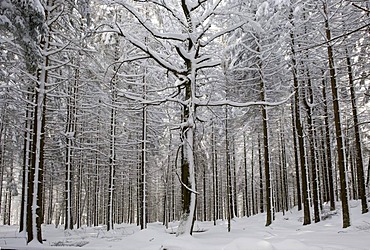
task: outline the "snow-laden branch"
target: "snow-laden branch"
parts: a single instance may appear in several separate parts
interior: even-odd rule
[[[203,3],[207,2],[207,0],[198,0],[194,1],[192,0],[187,0],[187,6],[190,11],[193,11],[199,8]]]
[[[65,10],[64,11],[64,6],[62,4],[58,4],[54,7],[56,8],[58,6],[62,6],[62,10],[60,11],[49,20],[47,20],[47,27],[51,27],[54,23],[58,21],[58,20],[63,14]],[[47,11],[50,13],[50,10]]]
[[[201,17],[198,18],[197,23],[200,24],[204,23],[207,19],[213,15],[215,11],[222,1],[223,0],[217,0],[212,6],[203,13]],[[199,25],[194,25],[197,26]]]
[[[58,53],[65,50],[70,44],[72,42],[68,41],[68,43],[67,43],[63,46],[57,49],[53,50],[49,50],[44,52],[44,51],[42,52],[43,56],[47,57]]]
[[[143,28],[144,28],[152,35],[156,38],[168,40],[171,40],[183,42],[189,37],[187,35],[179,33],[162,33],[158,31],[155,27],[152,27],[151,22],[149,22],[143,18],[142,19],[142,14],[141,14],[135,9],[130,5],[125,2],[120,1],[116,1],[116,3],[120,4],[122,6],[128,11],[136,18]]]
[[[118,29],[119,30],[114,30],[112,31],[123,37],[136,47],[140,49],[147,54],[161,66],[169,71],[173,73],[177,76],[186,74],[186,70],[178,68],[174,65],[169,62],[159,53],[148,47],[147,45],[135,38],[129,34],[124,32],[123,31],[118,24],[116,24]]]
[[[368,23],[358,28],[346,33],[344,33],[333,38],[329,40],[325,41],[321,43],[315,44],[314,45],[302,48],[296,51],[296,53],[298,53],[309,50],[326,45],[330,46],[330,44],[334,41],[335,41],[344,37],[344,38],[347,37],[352,34],[358,32],[362,30],[370,27],[370,23]]]
[[[218,38],[239,28],[245,24],[247,22],[243,21],[235,24],[227,28],[222,30],[222,31],[216,33],[209,37],[205,42],[201,42],[200,45],[200,46],[204,47],[206,46],[213,41]]]
[[[194,100],[194,101],[197,106],[229,106],[243,108],[243,107],[258,106],[278,106],[288,102],[295,93],[296,92],[293,92],[285,99],[281,101],[277,102],[258,101],[252,102],[237,102],[228,100],[212,101],[204,101]]]
[[[115,74],[111,77],[111,81],[115,78],[118,73],[118,69],[120,69],[123,64],[129,62],[137,61],[138,60],[142,60],[150,58],[149,56],[135,56],[137,57],[128,58],[126,59],[121,61],[115,62],[107,67],[105,72],[104,75],[104,77],[107,73],[109,69],[112,65],[116,65],[119,64],[118,67],[114,73]]]
[[[183,101],[177,98],[173,98],[177,96],[177,92],[174,93],[173,96],[168,96],[160,99],[152,100],[145,99],[140,96],[136,96],[131,93],[120,91],[118,95],[118,96],[126,98],[132,101],[138,102],[139,103],[143,105],[159,105],[163,103],[170,102],[178,103],[184,106],[188,105],[188,103],[187,101]]]
[[[164,1],[166,0],[159,0],[161,1],[153,0],[146,0],[142,2],[144,2],[148,1],[162,8],[163,8],[169,12],[183,27],[187,27],[182,19],[181,15],[178,14],[175,9],[170,8],[168,5],[169,4]]]
[[[182,182],[181,178],[177,172],[176,171],[177,178],[178,176],[179,181],[181,184],[183,186],[190,192],[198,195],[199,193],[196,191],[187,186],[186,184]]]
[[[221,64],[221,60],[214,60],[210,61],[206,61],[196,64],[196,66],[195,66],[197,70],[203,69],[206,68],[212,68],[220,65]]]
[[[58,63],[59,64],[52,65],[45,67],[45,70],[48,71],[55,69],[57,69],[67,65],[70,63],[70,60],[63,62],[57,61]],[[56,60],[52,60],[55,61],[56,61]]]

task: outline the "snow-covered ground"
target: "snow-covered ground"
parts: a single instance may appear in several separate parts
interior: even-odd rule
[[[265,227],[265,215],[261,214],[247,218],[239,218],[232,221],[231,232],[227,232],[227,221],[218,221],[215,227],[212,222],[196,222],[193,236],[175,237],[177,223],[171,223],[167,230],[160,222],[148,224],[148,229],[140,231],[137,226],[124,224],[116,226],[115,230],[107,233],[103,227],[89,228],[85,227],[75,230],[65,231],[61,228],[56,229],[53,225],[47,225],[43,227],[43,236],[46,240],[42,246],[25,246],[25,240],[19,237],[16,226],[0,226],[0,247],[11,249],[77,249],[86,250],[90,249],[159,250],[250,250],[268,250],[272,249],[277,250],[317,250],[321,249],[330,250],[360,250],[370,249],[370,213],[362,215],[359,201],[350,202],[351,208],[351,220],[352,226],[346,229],[342,229],[342,219],[340,210],[330,213],[324,208],[325,220],[306,226],[302,226],[302,213],[294,209],[287,212],[284,217],[281,213],[276,214],[276,218],[271,226]]]

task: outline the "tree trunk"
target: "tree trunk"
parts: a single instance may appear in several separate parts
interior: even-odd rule
[[[301,211],[302,209],[301,187],[300,181],[299,162],[299,156],[298,154],[299,150],[297,144],[297,125],[295,119],[295,101],[296,100],[292,99],[291,109],[292,119],[292,123],[293,141],[294,161],[295,166],[296,184],[297,199],[298,211]]]
[[[252,140],[251,153],[251,182],[250,180],[251,186],[251,196],[252,214],[254,215],[258,213],[257,204],[255,204],[255,198],[257,195],[255,197],[254,179],[254,147],[253,142]]]
[[[248,176],[247,165],[247,161],[246,136],[245,131],[243,134],[243,157],[244,167],[244,171],[245,177],[244,175],[245,181],[245,187],[244,193],[245,191],[245,198],[244,196],[245,202],[245,213],[244,215],[248,217],[250,216],[250,212],[248,194]],[[252,195],[253,197],[253,194]],[[253,204],[252,205],[253,207]]]
[[[193,64],[193,60],[190,58],[184,58],[188,73],[182,77],[186,78],[185,89],[185,99],[188,103],[184,108],[184,112],[183,116],[185,125],[183,128],[181,134],[183,140],[182,167],[181,179],[182,183],[182,192],[183,208],[181,221],[177,232],[177,236],[185,234],[192,234],[194,224],[196,204],[195,175],[194,145],[195,133],[196,106],[194,102],[196,98],[196,80],[197,70]],[[187,22],[187,27],[189,34],[193,33],[192,17],[189,9],[186,0],[181,0],[181,7]],[[189,38],[187,46],[188,46],[187,51],[193,54],[194,58],[198,56],[195,52],[198,45],[193,43]]]
[[[228,232],[232,231],[231,230],[231,221],[234,217],[233,208],[233,202],[232,185],[231,166],[229,138],[228,119],[228,107],[226,107],[225,110],[225,142],[226,150],[225,148],[226,158],[226,173],[227,183],[226,187],[227,191],[226,193],[227,197],[227,208],[228,228]]]
[[[213,182],[213,222],[215,226],[216,224],[216,220],[219,219],[218,214],[218,179],[217,162],[216,143],[216,137],[214,129],[214,123],[212,123],[212,137],[211,141],[212,159],[212,164],[213,176],[212,180]]]
[[[271,225],[272,221],[272,203],[271,205],[272,196],[271,198],[272,193],[271,186],[270,171],[270,167],[269,144],[269,140],[268,121],[268,117],[267,108],[264,104],[261,108],[262,116],[263,141],[264,149],[264,157],[265,179],[265,189],[266,197],[265,195],[266,201],[266,222],[265,226],[267,226]],[[262,102],[266,101],[266,87],[263,79],[261,79],[260,86],[260,97]]]
[[[354,84],[352,69],[351,60],[348,54],[348,49],[346,49],[346,56],[347,68],[351,97],[351,99],[353,118],[355,134],[356,161],[357,165],[356,170],[357,168],[357,177],[358,191],[362,206],[362,212],[363,214],[368,212],[368,207],[366,193],[364,175],[364,170],[362,152],[361,140],[360,133],[358,117],[357,110],[357,105]]]
[[[303,128],[301,122],[300,97],[300,91],[297,70],[297,66],[295,48],[295,42],[294,33],[290,32],[291,43],[292,59],[292,67],[293,79],[295,94],[294,106],[295,116],[295,127],[297,134],[298,140],[299,156],[301,169],[302,195],[303,208],[304,218],[303,225],[311,224],[308,192],[307,183],[307,172],[305,150],[304,143],[304,139]],[[293,26],[294,24],[291,17],[290,19]]]
[[[233,212],[233,217],[238,217],[237,200],[237,177],[236,179],[237,173],[236,165],[235,148],[235,139],[233,135],[232,137],[232,162],[233,168],[232,175],[233,179],[232,188],[233,197],[232,195],[233,201],[233,207],[232,214]]]
[[[331,84],[333,103],[333,108],[335,127],[335,131],[337,143],[338,165],[339,172],[340,178],[340,193],[342,204],[343,228],[346,228],[350,226],[350,221],[348,200],[347,191],[346,173],[345,166],[345,159],[344,146],[343,140],[341,123],[340,114],[339,99],[334,62],[334,58],[332,46],[330,45],[331,37],[331,32],[329,26],[329,20],[325,18],[326,40],[330,42],[327,47],[327,51],[329,64],[329,69]],[[327,5],[324,4],[324,12],[328,17]]]
[[[263,179],[262,162],[262,156],[261,143],[260,134],[258,134],[258,146],[259,164],[259,182],[260,200],[259,198],[260,213],[263,213],[264,211],[263,191]]]
[[[331,149],[330,144],[331,146],[330,129],[329,121],[328,106],[326,90],[326,83],[325,78],[322,83],[323,87],[322,93],[324,102],[324,125],[325,129],[326,153],[326,163],[328,175],[328,181],[330,204],[330,210],[333,211],[335,210],[335,203],[334,184],[333,175],[332,158]]]
[[[308,90],[306,91],[306,95],[307,95],[307,91],[308,93],[308,98],[307,96],[305,98],[305,104],[307,111],[308,131],[309,137],[310,153],[311,169],[312,187],[312,191],[314,211],[314,219],[315,223],[319,222],[320,220],[319,202],[318,189],[318,182],[316,161],[315,136],[314,132],[313,109],[314,101],[312,90],[311,82],[309,74],[308,75],[308,86]]]
[[[42,211],[42,196],[40,196],[40,192],[42,192],[42,188],[43,176],[42,172],[43,162],[43,155],[44,137],[43,132],[45,105],[45,85],[47,81],[47,73],[46,68],[48,65],[48,57],[45,57],[41,70],[38,73],[38,83],[36,97],[35,101],[36,105],[35,107],[33,125],[34,123],[33,131],[34,135],[32,145],[33,143],[32,160],[28,178],[27,211],[27,222],[26,220],[27,240],[28,243],[34,241],[42,243],[41,225]],[[42,47],[45,52],[49,48],[49,37],[42,41]]]
[[[32,123],[32,119],[33,113],[31,105],[27,103],[26,110],[25,128],[26,130],[24,136],[25,136],[24,140],[23,157],[22,183],[22,195],[21,202],[20,223],[20,227],[19,232],[23,232],[26,230],[27,212],[26,208],[27,206],[27,196],[28,174],[31,162],[32,144],[32,135],[31,131],[33,130]],[[34,94],[32,94],[32,88],[28,88],[27,99],[31,104]],[[1,158],[0,163],[1,165]],[[1,148],[1,142],[0,145]]]

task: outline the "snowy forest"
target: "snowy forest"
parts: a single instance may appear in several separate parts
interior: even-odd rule
[[[342,229],[351,227],[350,201],[359,201],[362,215],[368,213],[370,159],[370,2],[358,0],[38,0],[0,0],[0,225],[15,225],[28,243],[39,244],[43,242],[42,225],[51,224],[64,230],[102,226],[107,233],[122,223],[137,225],[143,231],[149,223],[160,222],[166,227],[173,221],[179,221],[175,236],[193,235],[195,221],[208,221],[215,225],[220,220],[227,222],[227,231],[232,231],[234,219],[264,214],[264,226],[273,225],[277,214],[284,214],[296,206],[302,217],[302,226],[320,222],[326,205],[334,212],[340,205]]]

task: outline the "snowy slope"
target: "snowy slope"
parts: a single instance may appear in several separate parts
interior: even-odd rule
[[[217,226],[213,226],[213,222],[195,222],[195,232],[193,236],[175,237],[177,223],[171,223],[167,230],[160,222],[148,224],[148,229],[140,231],[138,227],[126,224],[116,225],[116,229],[110,232],[105,232],[104,227],[82,228],[77,230],[65,231],[60,228],[56,229],[51,224],[43,227],[43,235],[46,240],[42,246],[26,246],[22,238],[14,239],[18,236],[16,226],[0,226],[0,244],[1,248],[25,249],[91,249],[158,250],[162,249],[173,250],[270,250],[297,250],[301,249],[314,250],[348,250],[360,250],[370,249],[370,214],[361,215],[360,202],[351,202],[351,218],[352,226],[346,229],[342,229],[340,210],[329,214],[325,207],[323,215],[327,218],[318,223],[302,227],[302,213],[294,209],[287,212],[284,216],[280,213],[276,214],[276,219],[270,227],[264,227],[265,219],[264,214],[257,215],[247,218],[239,218],[234,220],[231,225],[232,231],[228,234],[226,221],[218,221]]]

